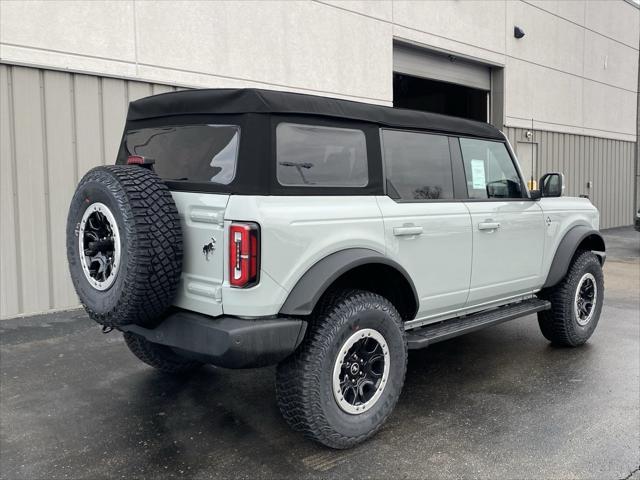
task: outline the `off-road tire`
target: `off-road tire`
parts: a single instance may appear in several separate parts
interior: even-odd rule
[[[128,332],[124,333],[125,342],[131,352],[139,359],[145,363],[163,372],[172,374],[187,373],[202,367],[203,363],[183,357],[176,353],[169,347],[153,343],[138,335]]]
[[[538,312],[538,320],[540,329],[545,338],[554,344],[560,346],[576,347],[583,344],[591,337],[598,323],[602,308],[604,296],[604,278],[601,264],[597,256],[590,251],[581,250],[576,253],[565,277],[556,285],[541,292],[539,296],[550,301],[553,307],[549,310]],[[595,299],[594,312],[590,321],[584,327],[578,323],[574,304],[575,293],[581,279],[587,273],[591,273],[596,280],[597,292]]]
[[[332,448],[343,449],[357,445],[375,434],[382,426],[395,407],[403,386],[406,372],[407,345],[402,320],[395,307],[384,297],[367,291],[357,290],[335,292],[324,298],[312,316],[305,338],[294,354],[278,365],[276,377],[277,404],[285,420],[294,430],[303,432],[304,436]],[[355,415],[347,413],[340,408],[334,396],[332,383],[334,363],[342,345],[356,330],[372,327],[381,333],[387,343],[390,361],[388,380],[381,395],[369,410]]]
[[[162,320],[164,312],[172,304],[177,291],[182,265],[182,234],[178,212],[169,190],[154,172],[139,166],[114,165],[97,167],[89,171],[80,181],[70,205],[67,226],[67,254],[71,278],[78,296],[90,318],[103,325],[115,327],[132,323],[147,327],[153,326]],[[105,290],[98,290],[92,287],[83,270],[79,250],[79,237],[80,222],[87,207],[96,202],[106,205],[113,215],[119,231],[121,256],[119,269],[111,286]]]

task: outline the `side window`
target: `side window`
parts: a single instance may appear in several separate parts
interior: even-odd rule
[[[460,143],[463,159],[468,190],[469,198],[474,199],[503,198],[522,198],[524,193],[522,187],[521,181],[516,168],[506,148],[505,144],[501,142],[464,138],[460,138]]]
[[[391,130],[383,130],[382,135],[388,194],[393,198],[397,198],[414,200],[419,199],[453,199],[453,180],[448,138],[446,136],[412,132]]]
[[[362,187],[368,185],[368,174],[365,133],[361,130],[287,123],[280,123],[276,129],[276,142],[277,180],[282,186]]]

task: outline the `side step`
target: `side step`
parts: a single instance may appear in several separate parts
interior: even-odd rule
[[[408,349],[418,349],[426,347],[431,344],[504,322],[551,308],[551,303],[545,300],[535,298],[462,317],[449,319],[413,330],[407,332]]]

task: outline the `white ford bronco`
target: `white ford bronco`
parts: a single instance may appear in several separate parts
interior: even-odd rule
[[[122,331],[128,348],[142,361],[165,372],[181,373],[209,364],[231,369],[276,365],[277,405],[290,426],[328,447],[347,448],[365,440],[381,428],[399,399],[405,376],[408,351],[535,312],[543,335],[554,344],[574,347],[585,343],[595,330],[603,305],[605,245],[598,231],[599,213],[588,199],[563,197],[563,176],[553,172],[540,178],[540,191],[528,189],[506,137],[491,125],[452,117],[315,96],[251,89],[211,89],[173,92],[131,102],[116,165],[93,168],[81,179],[70,207],[67,229],[67,254],[73,284],[89,316],[106,330]]]

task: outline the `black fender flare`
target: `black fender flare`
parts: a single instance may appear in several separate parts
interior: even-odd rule
[[[350,248],[330,254],[314,264],[298,281],[289,294],[280,311],[284,315],[310,315],[321,297],[335,280],[352,269],[367,264],[382,264],[393,268],[403,275],[411,287],[416,304],[419,305],[419,300],[415,286],[406,270],[396,262],[371,249],[363,248]]]
[[[556,285],[567,273],[572,259],[580,244],[587,238],[589,242],[589,248],[600,257],[601,264],[604,264],[605,258],[605,242],[599,231],[593,229],[587,226],[578,225],[573,227],[564,235],[557,248],[545,282],[542,288],[547,288]]]

